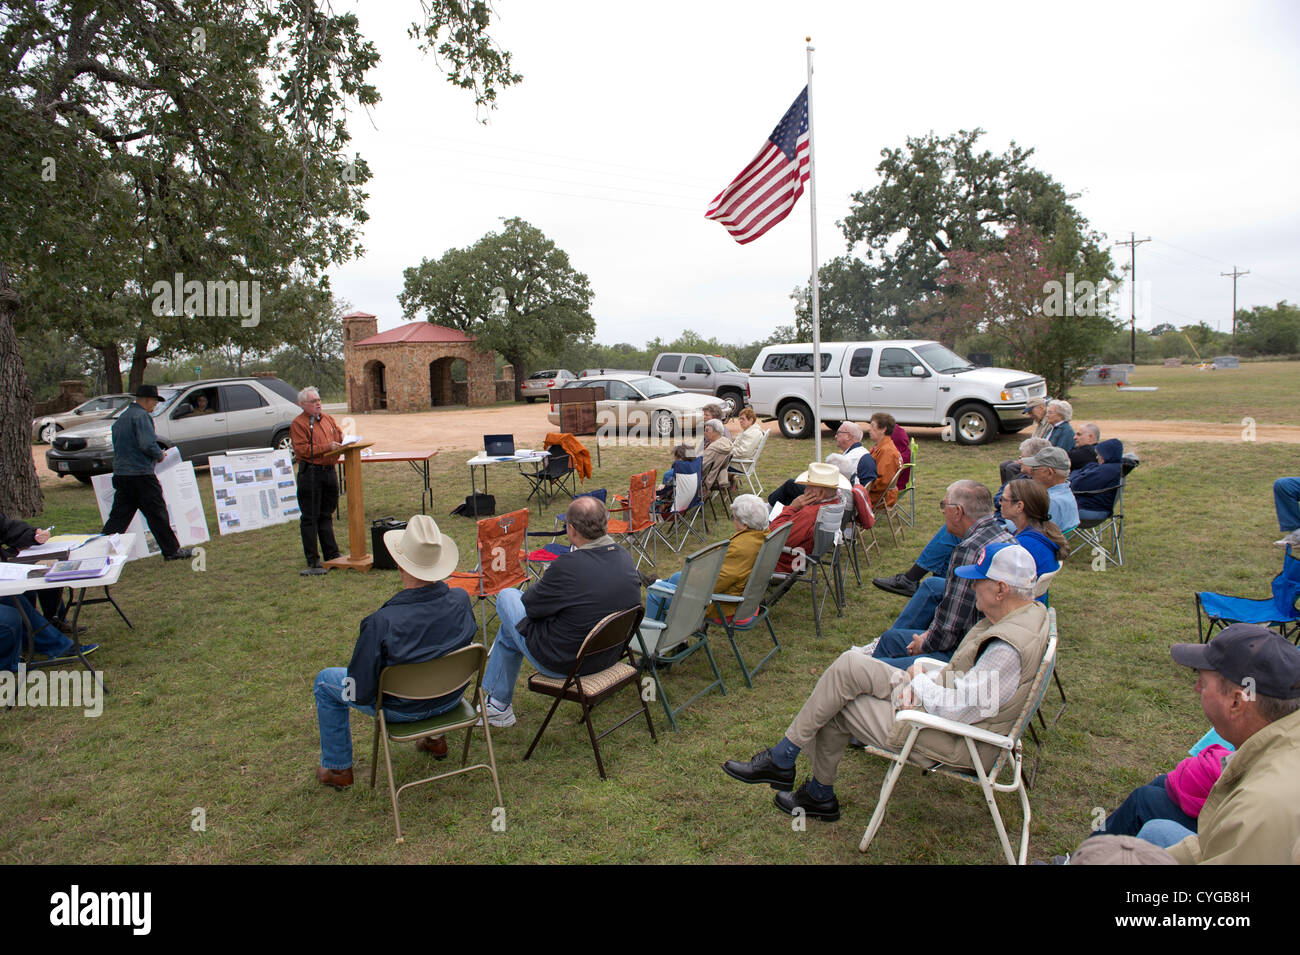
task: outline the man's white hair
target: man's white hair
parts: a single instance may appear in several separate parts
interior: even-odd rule
[[[846,431],[853,439],[855,443],[861,443],[863,435],[863,430],[859,425],[851,421],[846,421],[841,424],[840,429]]]
[[[317,388],[313,386],[309,386],[301,390],[298,394],[298,403],[301,404],[308,400],[309,396],[313,396],[316,398],[320,398],[320,394]]]
[[[1070,421],[1072,417],[1072,405],[1067,400],[1061,399],[1054,399],[1049,402],[1049,407],[1055,410],[1064,421]]]

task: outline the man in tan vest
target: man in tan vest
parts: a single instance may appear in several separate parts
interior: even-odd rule
[[[789,814],[800,808],[806,816],[834,822],[840,814],[833,788],[839,762],[851,736],[874,745],[899,750],[908,730],[893,719],[898,709],[911,708],[1004,734],[1009,731],[1025,704],[1048,644],[1049,624],[1046,609],[1034,600],[1035,562],[1027,550],[1013,543],[990,543],[980,552],[976,563],[957,568],[954,573],[973,580],[978,608],[986,617],[969,630],[944,668],[926,676],[919,663],[904,672],[855,648],[843,653],[826,671],[777,746],[756,754],[748,764],[730,760],[722,767],[728,775],[747,783],[767,783],[777,790],[776,806]],[[932,730],[921,732],[910,759],[924,766],[940,762],[969,768],[971,760],[964,742]],[[793,794],[796,756],[806,748],[811,763],[812,777]],[[991,766],[997,751],[980,748],[985,769]]]

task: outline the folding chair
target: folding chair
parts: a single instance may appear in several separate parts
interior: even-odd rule
[[[478,566],[472,571],[455,571],[445,579],[448,586],[466,591],[482,607],[484,640],[486,641],[489,617],[485,606],[491,602],[495,616],[495,596],[506,588],[525,586],[529,580],[525,544],[530,511],[526,508],[497,516],[482,518],[477,523],[477,536]]]
[[[817,638],[821,638],[820,619],[826,596],[830,594],[836,605],[837,615],[842,616],[842,582],[838,579],[841,571],[838,565],[839,540],[844,513],[844,504],[824,504],[817,515],[818,522],[814,534],[814,548],[811,554],[799,554],[784,546],[783,551],[794,555],[790,572],[773,573],[771,580],[775,590],[765,603],[770,609],[798,582],[808,582],[811,587],[811,598]],[[820,601],[817,594],[819,577],[824,588]]]
[[[1300,561],[1289,545],[1284,552],[1282,571],[1271,582],[1272,599],[1254,599],[1230,596],[1211,592],[1194,593],[1199,637],[1203,644],[1212,637],[1216,627],[1222,628],[1233,622],[1253,623],[1277,628],[1281,634],[1300,644],[1300,608],[1296,605],[1300,598]],[[1208,619],[1208,625],[1202,625],[1202,611]]]
[[[554,697],[554,702],[523,758],[529,759],[562,700],[577,702],[582,706],[582,722],[586,725],[601,779],[607,779],[597,742],[643,713],[652,738],[657,744],[657,738],[646,702],[640,691],[639,671],[632,663],[630,644],[634,637],[644,612],[641,606],[608,615],[597,623],[585,638],[569,675],[561,680],[536,673],[529,679],[528,687],[530,691]],[[640,706],[612,727],[597,735],[590,714],[599,704],[630,685]],[[608,655],[615,649],[619,649],[618,659],[605,668],[583,675],[588,660]]]
[[[655,525],[655,536],[676,553],[680,553],[683,548],[693,536],[702,544],[707,543],[708,523],[704,516],[703,501],[700,492],[702,462],[697,458],[691,461],[677,462],[674,466],[675,476],[673,484],[674,493],[672,506],[666,511],[658,515],[659,519]],[[703,532],[696,526],[697,521],[703,524]]]
[[[1056,640],[1054,635],[1049,639],[1047,648],[1023,707],[1009,733],[1005,735],[993,733],[981,728],[931,715],[921,710],[901,710],[896,715],[895,720],[911,727],[903,747],[897,752],[871,744],[865,745],[865,751],[892,761],[883,783],[879,800],[859,847],[861,852],[866,852],[882,824],[888,801],[899,775],[912,757],[912,751],[920,733],[927,729],[949,734],[965,741],[972,768],[935,763],[924,757],[914,760],[925,772],[976,784],[981,788],[1008,863],[1024,865],[1026,861],[1031,813],[1026,784],[1022,774],[1022,751],[1021,738],[1041,702],[1055,663]],[[995,793],[1018,793],[1023,815],[1019,854],[1014,854],[997,805]],[[987,770],[976,743],[997,748],[997,755]],[[1006,783],[997,782],[1005,767],[1011,775]]]
[[[846,508],[842,531],[848,555],[846,562],[851,562],[857,584],[861,587],[861,576],[859,554],[859,538],[863,539],[861,560],[870,568],[870,550],[880,547],[874,531],[875,515],[870,503],[866,487],[855,483],[851,490],[853,508]],[[865,543],[865,532],[870,534],[870,543]]]
[[[907,511],[905,515],[900,511],[899,515],[910,527],[915,525],[915,486],[918,445],[915,437],[911,437],[909,441],[910,461],[902,467],[906,470],[907,484],[899,493],[898,503],[901,508],[902,496],[907,495]]]
[[[747,482],[751,493],[762,496],[763,486],[757,472],[757,464],[764,448],[770,432],[764,430],[751,458],[732,458],[730,463],[731,469],[734,473],[740,474]]]
[[[533,547],[526,555],[526,569],[532,579],[540,579],[548,564],[572,549],[570,545],[556,541],[566,531],[566,513],[555,514],[554,530],[550,531],[528,531],[525,538],[549,538],[548,542],[540,546],[533,546],[533,542],[529,542],[527,546]],[[597,497],[604,504],[607,500],[607,490],[603,487],[573,495]]]
[[[1099,520],[1083,521],[1073,530],[1092,554],[1099,550],[1104,554],[1106,561],[1118,567],[1123,566],[1123,495],[1127,480],[1126,471],[1121,477],[1119,484],[1084,495],[1079,495],[1079,500],[1085,504],[1089,496],[1114,491],[1113,507],[1109,516]],[[1110,541],[1105,540],[1109,534]]]
[[[714,601],[713,593],[730,541],[719,541],[687,556],[678,581],[665,620],[642,619],[637,632],[635,643],[642,667],[648,668],[673,731],[677,731],[676,714],[717,686],[725,696],[725,685],[710,647],[704,620],[707,611]],[[685,702],[675,708],[671,705],[660,676],[661,668],[681,663],[700,650],[704,650],[713,673],[713,681]]]
[[[1044,603],[1051,613],[1052,629],[1053,634],[1057,634],[1055,612],[1051,611],[1049,591],[1051,581],[1059,573],[1059,569],[1038,576],[1035,586],[1035,598],[1044,597]],[[1068,705],[1066,696],[1059,675],[1059,667],[1054,667],[1052,675],[1061,700],[1060,708],[1050,722],[1045,722],[1040,708],[1037,715],[1040,723],[1044,729],[1056,724]],[[1037,739],[1035,734],[1033,739],[1037,745]],[[1031,774],[1030,783],[1032,784],[1033,774]],[[1029,731],[1033,734],[1032,724]]]
[[[527,471],[520,465],[519,472],[531,486],[526,502],[536,497],[540,516],[544,506],[548,505],[560,493],[567,493],[570,498],[576,497],[576,470],[572,463],[569,455],[561,445],[555,444],[548,448],[549,455],[545,467],[534,472]]]
[[[656,566],[657,552],[655,541],[653,507],[655,499],[655,487],[656,471],[652,470],[631,476],[627,501],[622,507],[609,509],[609,514],[620,513],[625,514],[627,519],[612,519],[607,522],[607,533],[624,544],[635,558],[638,569],[643,559],[647,560],[651,567]]]
[[[753,688],[752,678],[781,648],[771,622],[769,608],[761,604],[792,527],[786,524],[767,535],[757,555],[742,595],[714,594],[713,601],[717,615],[707,618],[706,623],[720,623],[725,629],[748,688]],[[761,623],[766,624],[774,646],[752,669],[747,665],[741,653],[737,640],[737,634],[755,629]]]
[[[433,699],[470,687],[472,700],[461,699],[455,708],[446,713],[415,722],[387,722],[382,705],[376,706],[374,742],[372,746],[370,788],[374,790],[378,765],[377,755],[381,738],[398,844],[403,842],[397,796],[405,789],[483,768],[490,772],[496,793],[496,806],[504,806],[489,727],[482,726],[487,748],[488,762],[467,766],[470,743],[475,727],[480,723],[478,711],[483,705],[481,685],[488,650],[481,644],[471,644],[438,658],[420,663],[385,667],[380,673],[377,701],[381,704],[385,695],[410,699]],[[389,741],[403,742],[443,735],[461,729],[466,729],[461,768],[406,783],[395,789]]]

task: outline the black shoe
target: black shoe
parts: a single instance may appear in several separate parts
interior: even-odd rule
[[[898,574],[887,578],[873,578],[873,584],[879,589],[909,598],[915,594],[919,584],[903,574]]]
[[[76,625],[75,635],[71,622],[64,619],[57,619],[51,621],[60,631],[67,635],[72,636],[87,632],[87,627],[84,625]]]
[[[180,549],[173,553],[168,555],[164,555],[164,560],[187,560],[192,558],[193,552],[192,548],[185,547]]]
[[[307,567],[299,572],[300,576],[322,576],[328,574],[328,570],[319,564]]]
[[[722,767],[725,773],[733,778],[746,783],[766,783],[776,790],[787,792],[794,788],[795,768],[783,769],[774,764],[770,749],[756,753],[748,763],[730,760],[724,763]]]
[[[652,573],[648,574],[637,568],[637,571],[641,584],[644,588],[648,588],[659,579],[657,575]]]
[[[838,801],[834,794],[828,801],[819,801],[810,796],[807,790],[807,781],[795,792],[779,792],[774,798],[774,804],[785,813],[793,816],[795,808],[801,808],[806,817],[819,819],[828,822],[837,821],[841,815]]]

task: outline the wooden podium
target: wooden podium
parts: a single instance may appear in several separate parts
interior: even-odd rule
[[[367,550],[368,542],[366,534],[363,498],[363,488],[361,451],[372,446],[373,442],[358,441],[347,445],[341,451],[344,457],[344,472],[346,487],[346,500],[350,553],[324,562],[324,566],[331,568],[350,569],[366,572],[372,568],[374,558]]]

